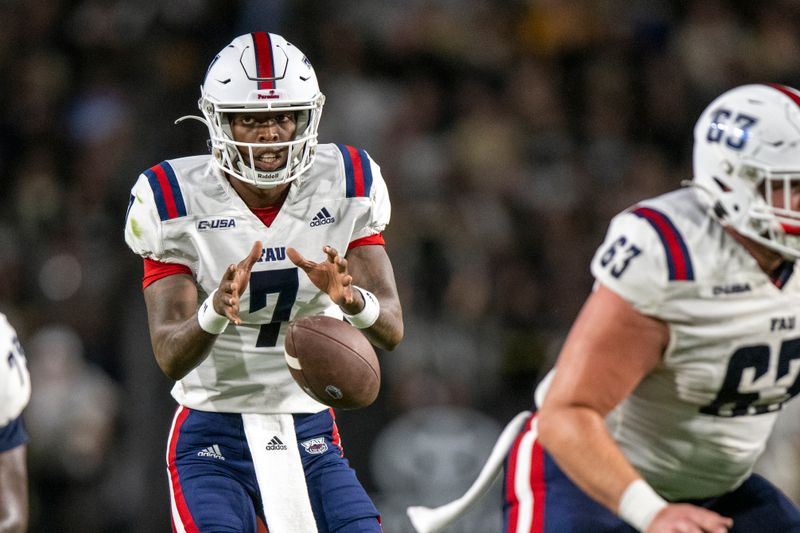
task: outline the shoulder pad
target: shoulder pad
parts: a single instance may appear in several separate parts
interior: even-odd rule
[[[670,218],[663,212],[652,207],[640,206],[632,209],[631,213],[647,221],[657,234],[663,247],[668,270],[668,280],[673,281],[689,281],[694,280],[694,270],[688,248],[680,232]]]
[[[683,238],[667,215],[651,207],[637,206],[618,215],[611,222],[603,244],[599,247],[592,261],[591,269],[595,279],[621,296],[641,312],[658,315],[661,304],[667,297],[668,288],[673,281],[692,281],[694,277],[691,260]]]
[[[369,197],[373,183],[372,163],[370,158],[365,150],[342,144],[336,144],[343,158],[345,172],[346,190],[346,197],[350,198],[357,197]]]
[[[184,216],[186,216],[187,212],[182,192],[174,170],[168,161],[164,161],[144,171],[143,175],[147,177],[148,182],[153,192],[154,200],[160,219],[163,221]]]

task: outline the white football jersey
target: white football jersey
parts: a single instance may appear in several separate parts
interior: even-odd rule
[[[670,329],[670,342],[660,364],[621,405],[611,429],[626,456],[656,490],[668,499],[691,499],[721,494],[738,486],[749,475],[766,442],[782,404],[800,391],[800,278],[792,273],[795,264],[787,263],[779,279],[772,281],[759,267],[753,257],[704,211],[693,190],[687,188],[645,201],[616,216],[592,262],[592,272],[598,282],[610,288],[644,314],[666,321]]]
[[[133,187],[126,221],[125,240],[134,252],[145,258],[188,266],[196,280],[201,302],[216,288],[227,266],[245,259],[255,240],[263,241],[262,257],[254,265],[246,292],[240,297],[241,326],[232,324],[218,337],[207,359],[174,385],[172,395],[181,404],[198,410],[245,413],[284,413],[317,412],[326,408],[302,391],[289,374],[284,357],[284,339],[288,321],[305,316],[323,314],[342,317],[340,309],[287,258],[286,247],[293,247],[313,262],[324,260],[323,245],[330,245],[344,255],[350,242],[382,232],[390,220],[390,201],[380,170],[365,151],[342,145],[319,144],[312,168],[291,184],[288,196],[270,227],[265,226],[237,195],[225,177],[211,165],[211,155],[168,160],[145,171]]]
[[[3,356],[4,361],[0,364],[0,429],[20,415],[29,401],[31,390],[30,379],[23,350],[17,338],[16,332],[9,322],[4,314],[0,313],[0,352]]]

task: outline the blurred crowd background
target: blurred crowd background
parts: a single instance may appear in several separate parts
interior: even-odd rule
[[[199,123],[172,125],[175,118],[195,113],[201,80],[211,58],[237,34],[260,30],[279,32],[304,51],[315,67],[326,99],[319,140],[363,146],[381,166],[393,201],[393,220],[385,235],[404,306],[407,338],[395,352],[381,355],[384,382],[378,402],[365,410],[337,413],[346,452],[382,511],[387,533],[412,531],[403,514],[406,504],[439,504],[459,496],[474,479],[502,426],[517,412],[530,407],[532,388],[552,363],[564,335],[593,283],[587,267],[612,215],[640,199],[672,189],[691,176],[690,148],[694,119],[713,97],[732,86],[761,80],[800,86],[800,1],[642,0],[383,0],[315,2],[311,0],[4,0],[0,1],[0,306],[17,328],[29,358],[35,392],[25,417],[32,439],[29,447],[32,505],[31,532],[169,532],[164,447],[175,404],[151,353],[141,288],[142,262],[123,244],[123,221],[130,188],[141,171],[165,159],[205,153],[207,132]],[[759,468],[800,501],[800,416],[795,408]],[[451,531],[484,533],[499,530],[499,488]]]

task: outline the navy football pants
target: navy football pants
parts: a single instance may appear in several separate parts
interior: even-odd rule
[[[636,530],[580,490],[561,470],[549,454],[541,448],[529,420],[515,441],[505,463],[504,503],[503,533],[635,533]],[[734,520],[734,526],[730,533],[800,533],[800,511],[781,491],[761,476],[752,475],[734,491],[715,498],[688,502],[705,507]]]
[[[198,411],[180,407],[169,443],[168,466],[172,495],[174,531],[201,532],[263,532],[263,522],[269,523],[269,518],[264,516],[259,487],[240,415]],[[343,455],[335,422],[331,410],[310,415],[294,415],[296,435],[312,509],[319,533],[378,533],[382,531],[379,514]],[[175,513],[180,517],[176,524]]]

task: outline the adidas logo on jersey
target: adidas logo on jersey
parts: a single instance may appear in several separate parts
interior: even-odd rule
[[[202,450],[197,453],[198,456],[203,457],[209,457],[217,459],[224,461],[226,460],[222,453],[220,448],[218,444],[215,444]]]
[[[327,208],[323,207],[313,218],[310,223],[310,227],[314,227],[329,224],[335,222],[335,218],[330,214]]]
[[[287,450],[288,448],[279,438],[278,436],[274,436],[269,442],[266,446],[266,450],[268,451],[283,450]]]

